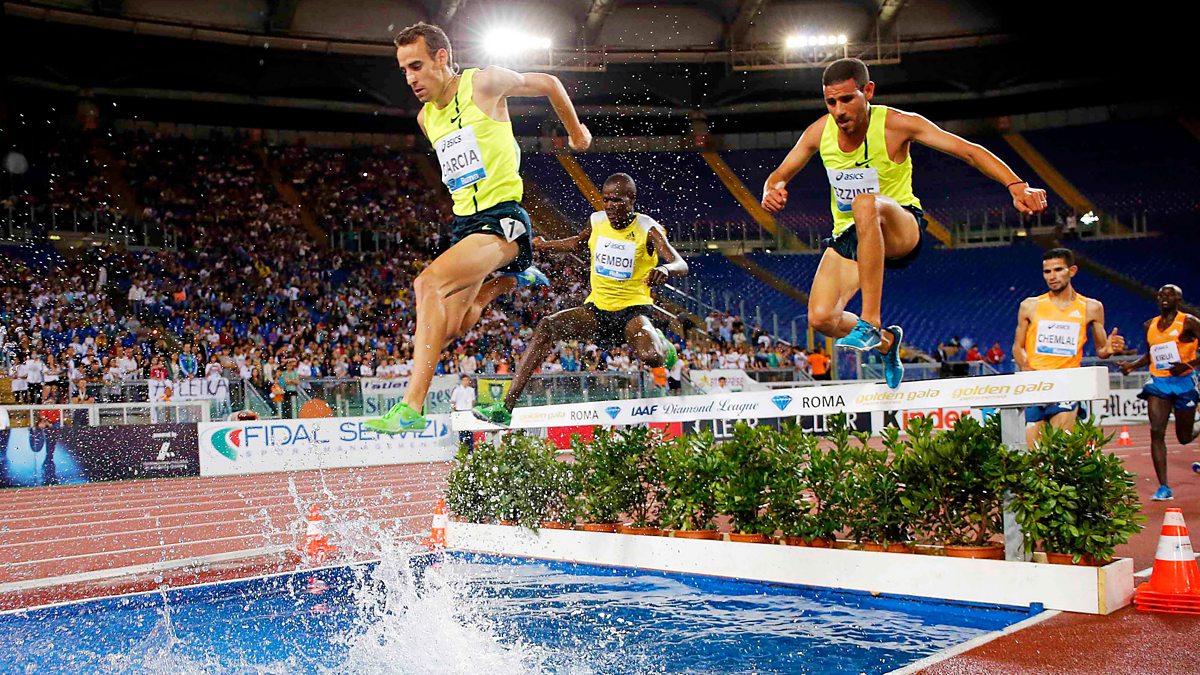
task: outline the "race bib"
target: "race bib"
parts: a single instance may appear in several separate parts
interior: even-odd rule
[[[1074,356],[1078,353],[1081,324],[1072,322],[1042,320],[1037,322],[1037,329],[1035,341],[1035,353],[1053,356]]]
[[[455,192],[486,178],[487,174],[482,158],[482,154],[472,127],[463,127],[437,140],[434,145],[441,167],[443,181],[451,192]]]
[[[1182,361],[1178,348],[1177,342],[1173,341],[1165,343],[1158,344],[1150,346],[1150,353],[1153,365],[1156,370],[1170,370],[1173,364],[1178,363]]]
[[[627,280],[632,279],[636,252],[636,243],[631,241],[619,241],[602,236],[598,238],[593,257],[594,269],[597,275],[616,280]]]
[[[841,212],[851,213],[854,199],[861,194],[880,194],[878,171],[873,168],[854,168],[852,169],[827,169],[828,178],[832,189],[837,209]]]

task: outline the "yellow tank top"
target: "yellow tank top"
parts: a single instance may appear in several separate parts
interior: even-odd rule
[[[648,235],[651,228],[663,229],[654,219],[638,212],[629,226],[621,230],[614,229],[603,211],[592,213],[590,218],[591,234],[588,242],[591,261],[590,279],[591,291],[586,301],[605,311],[614,311],[633,306],[654,304],[646,281],[649,272],[659,264],[657,252],[648,252]]]
[[[1150,374],[1157,377],[1170,377],[1170,366],[1175,363],[1188,363],[1196,358],[1198,341],[1183,342],[1179,339],[1184,329],[1186,319],[1191,316],[1182,312],[1177,312],[1174,322],[1164,332],[1158,329],[1159,316],[1151,319],[1147,333],[1150,355]],[[1193,370],[1190,368],[1184,376]]]
[[[436,152],[441,169],[442,179],[452,195],[454,213],[459,216],[468,216],[506,201],[520,202],[523,195],[523,183],[519,174],[520,150],[513,133],[511,122],[502,122],[492,119],[477,106],[473,99],[473,78],[478,69],[471,68],[462,72],[455,97],[446,107],[440,109],[432,101],[423,106],[425,130]]]
[[[838,126],[831,116],[827,117],[820,144],[820,153],[831,188],[831,209],[834,221],[833,234],[835,238],[853,225],[852,204],[855,197],[865,193],[881,194],[895,199],[900,205],[920,207],[921,203],[912,192],[912,162],[911,153],[899,164],[892,161],[888,155],[885,130],[889,107],[873,104],[869,109],[869,119],[866,137],[863,145],[849,152],[842,152],[838,142]]]
[[[1087,340],[1087,298],[1077,293],[1075,299],[1065,310],[1057,307],[1046,293],[1038,297],[1025,342],[1025,349],[1029,365],[1032,370],[1050,370],[1079,367],[1083,356],[1083,347]]]

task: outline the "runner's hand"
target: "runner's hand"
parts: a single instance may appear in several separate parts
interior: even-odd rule
[[[1047,207],[1047,194],[1045,190],[1031,187],[1025,183],[1019,183],[1009,188],[1015,208],[1023,214],[1032,215],[1044,211]]]
[[[569,135],[569,145],[572,150],[579,152],[585,151],[590,147],[592,140],[592,136],[586,125],[580,123],[578,132]]]
[[[1176,362],[1171,365],[1169,371],[1172,376],[1179,376],[1184,375],[1190,371],[1190,366],[1181,362]]]
[[[1112,353],[1115,354],[1125,351],[1126,347],[1124,336],[1118,335],[1118,329],[1114,327],[1108,338],[1109,347]]]
[[[533,237],[531,242],[533,250],[538,251],[543,250],[546,240],[541,235],[537,235]]]
[[[659,266],[652,269],[648,275],[646,283],[651,286],[663,284],[668,280],[669,274],[664,266]]]
[[[787,200],[787,196],[786,184],[781,181],[765,191],[761,204],[766,211],[773,214],[780,212],[785,207]]]
[[[1123,374],[1127,375],[1134,370],[1134,361],[1124,361],[1117,364],[1119,368]]]

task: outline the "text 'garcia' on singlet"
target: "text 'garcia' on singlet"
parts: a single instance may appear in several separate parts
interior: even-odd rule
[[[1066,309],[1059,309],[1047,293],[1038,297],[1032,314],[1030,326],[1026,335],[1025,348],[1029,367],[1033,370],[1049,370],[1080,367],[1083,355],[1083,347],[1087,340],[1087,298],[1077,293],[1074,299]]]
[[[1196,358],[1198,341],[1183,342],[1179,339],[1183,332],[1186,320],[1191,316],[1182,312],[1177,312],[1174,321],[1164,330],[1158,329],[1159,317],[1151,318],[1147,332],[1150,357],[1150,375],[1158,377],[1172,377],[1171,366],[1176,363],[1189,363]],[[1180,375],[1186,375],[1193,370],[1189,367],[1188,372]]]
[[[473,99],[473,78],[479,69],[472,68],[462,71],[454,99],[444,109],[431,102],[425,103],[423,109],[425,130],[437,154],[443,181],[452,194],[454,215],[469,216],[506,201],[520,202],[523,195],[523,183],[519,174],[520,149],[515,139],[510,121],[502,122],[491,118],[476,105]]]
[[[604,311],[614,311],[633,306],[654,304],[646,281],[649,273],[658,264],[658,253],[647,250],[650,229],[664,230],[661,225],[645,214],[636,213],[632,223],[624,229],[614,229],[604,211],[597,211],[590,216],[591,234],[588,242],[591,260],[590,279],[591,292],[585,301]]]
[[[839,129],[832,115],[827,117],[820,143],[820,154],[831,188],[831,210],[834,222],[833,235],[838,236],[854,224],[852,209],[854,198],[861,194],[881,194],[896,200],[899,205],[921,207],[921,203],[912,192],[912,160],[910,152],[902,163],[893,162],[888,153],[885,130],[889,108],[881,105],[873,105],[868,108],[868,128],[863,144],[849,152],[841,151],[838,139]]]

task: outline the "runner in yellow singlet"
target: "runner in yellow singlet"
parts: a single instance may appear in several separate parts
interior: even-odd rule
[[[857,59],[841,59],[829,65],[823,75],[824,97],[828,113],[807,128],[779,167],[767,177],[761,205],[770,213],[779,213],[787,203],[786,185],[819,152],[831,189],[831,206],[834,222],[833,234],[822,257],[809,294],[808,317],[810,325],[824,335],[838,338],[836,346],[862,351],[876,349],[883,352],[887,385],[896,388],[904,375],[898,352],[904,333],[898,325],[884,327],[880,316],[884,268],[906,267],[919,255],[926,223],[919,199],[913,194],[910,146],[914,141],[962,159],[1007,187],[1016,208],[1026,215],[1046,209],[1046,191],[1032,188],[991,151],[943,130],[919,115],[870,103],[876,91],[865,64]],[[862,289],[862,317],[846,311],[845,306]]]
[[[1120,368],[1125,375],[1138,368],[1149,365],[1151,377],[1137,397],[1146,400],[1151,430],[1151,456],[1160,486],[1151,499],[1157,501],[1173,500],[1173,494],[1167,480],[1167,453],[1165,435],[1169,418],[1174,412],[1176,438],[1181,445],[1186,445],[1197,437],[1195,422],[1200,395],[1197,390],[1196,373],[1199,367],[1200,321],[1195,316],[1179,311],[1183,301],[1182,289],[1174,285],[1165,285],[1158,290],[1156,297],[1161,313],[1144,324],[1149,351],[1136,360],[1121,363]],[[1200,473],[1200,462],[1192,464],[1193,471]]]
[[[655,309],[649,286],[665,283],[669,277],[684,277],[688,271],[687,264],[667,240],[665,231],[653,218],[635,211],[636,186],[629,174],[617,173],[607,178],[601,191],[605,209],[594,213],[578,235],[553,241],[534,239],[534,245],[537,250],[564,253],[587,250],[589,254],[591,291],[583,306],[560,311],[540,321],[527,350],[522,358],[504,402],[477,407],[474,413],[479,419],[506,426],[525,386],[558,340],[593,341],[603,348],[609,349],[628,343],[644,366],[672,368],[678,358],[676,347],[650,322]]]
[[[532,265],[532,228],[528,214],[520,205],[524,187],[519,173],[520,153],[513,131],[506,99],[513,96],[547,96],[567,130],[571,149],[585,151],[591,143],[590,131],[580,122],[566,90],[555,76],[538,73],[519,73],[495,66],[458,72],[452,67],[451,47],[444,30],[422,21],[401,31],[395,38],[397,62],[415,96],[424,104],[416,120],[436,151],[444,183],[452,194],[454,217],[451,247],[429,264],[415,280],[416,328],[413,338],[413,372],[404,399],[381,418],[366,421],[367,428],[387,434],[422,429],[428,424],[423,414],[425,399],[441,353],[448,343],[474,326],[487,303],[518,285],[549,283]],[[484,282],[497,270],[507,275]]]
[[[1074,290],[1072,280],[1078,271],[1072,250],[1057,247],[1043,254],[1043,275],[1049,290],[1041,296],[1026,298],[1020,305],[1013,349],[1014,359],[1019,370],[1048,370],[1080,367],[1090,325],[1097,357],[1106,358],[1125,349],[1125,341],[1116,328],[1106,335],[1103,304],[1097,300],[1084,297]],[[1038,440],[1047,421],[1056,428],[1072,430],[1083,409],[1079,401],[1066,401],[1026,408],[1026,443],[1032,447]]]

